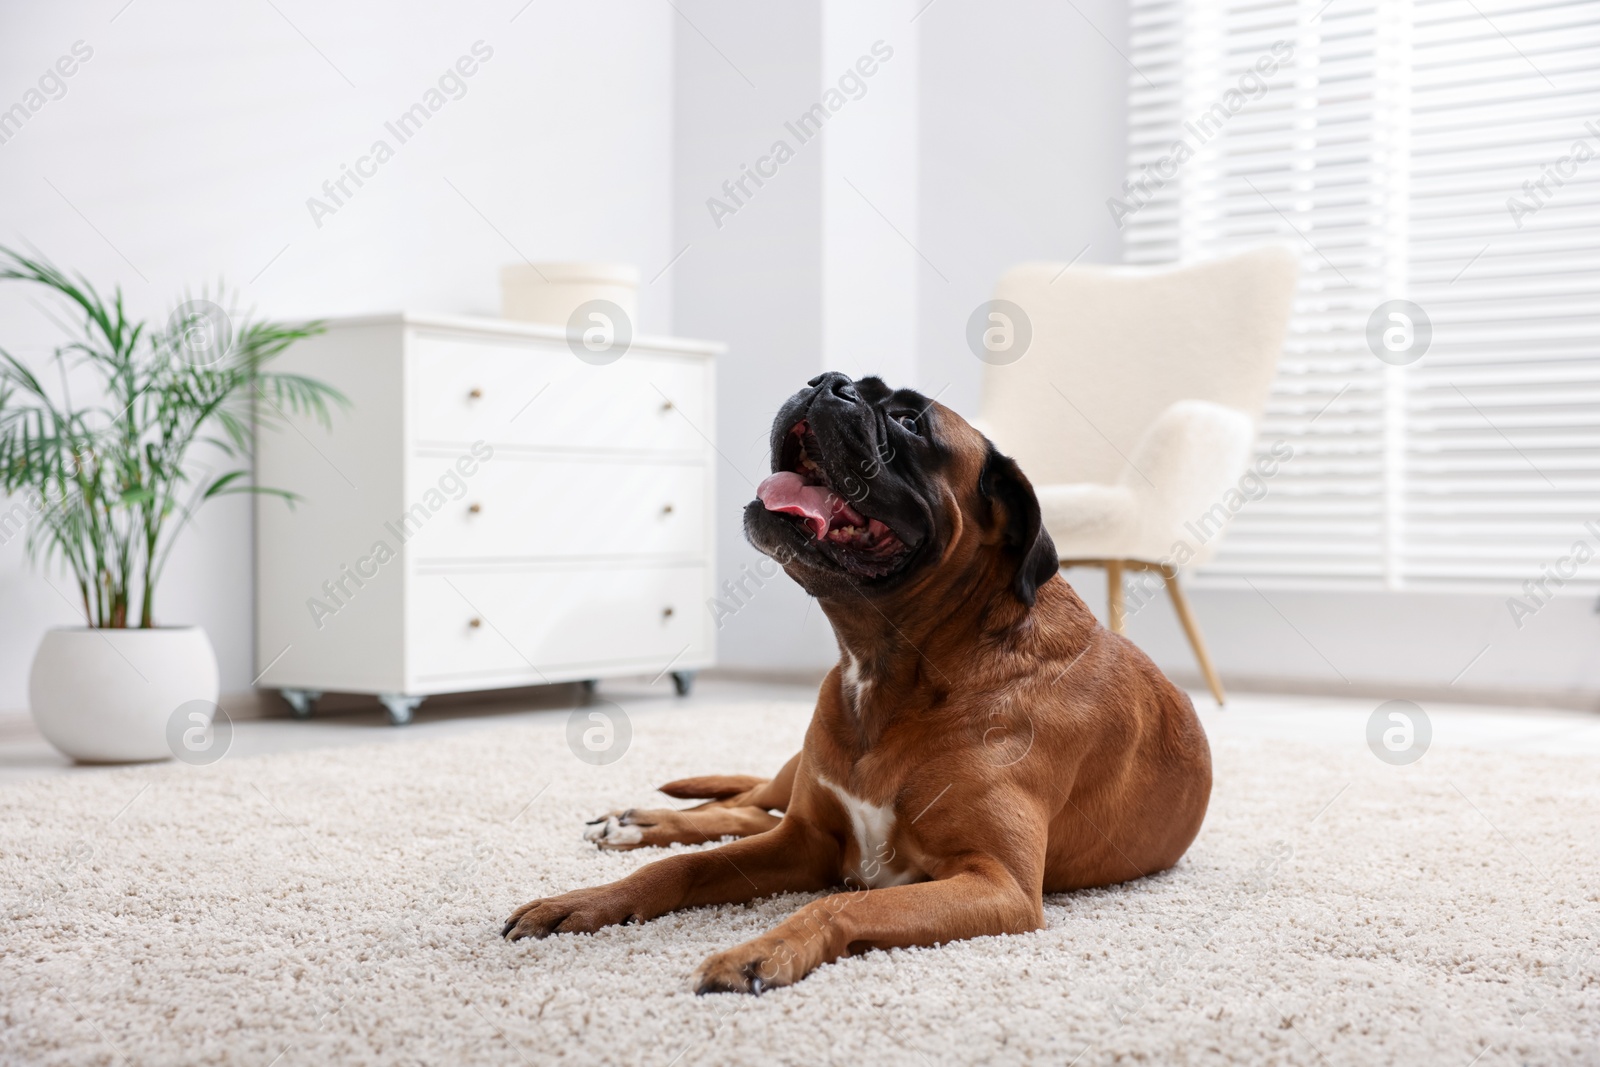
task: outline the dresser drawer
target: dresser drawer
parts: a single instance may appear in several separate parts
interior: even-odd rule
[[[711,431],[707,399],[708,370],[704,362],[631,353],[601,367],[581,361],[562,344],[538,341],[507,342],[418,331],[408,341],[410,436],[417,443],[467,443],[478,440],[515,446],[559,449],[702,452]]]
[[[567,567],[562,569],[415,575],[411,580],[408,631],[410,657],[417,678],[423,681],[487,674],[535,675],[535,671],[586,664],[637,663],[664,669],[676,658],[704,650],[709,642],[709,620],[704,610],[706,571],[702,568]]]
[[[443,502],[411,535],[406,546],[413,559],[499,559],[596,556],[707,555],[709,470],[701,464],[539,458],[500,449],[488,460],[457,465],[457,452],[412,457],[407,494],[410,500]]]

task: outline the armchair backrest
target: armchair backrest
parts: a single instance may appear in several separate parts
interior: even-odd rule
[[[1268,246],[1215,261],[1172,267],[1070,267],[1045,263],[1023,264],[1005,272],[994,296],[1024,310],[1031,327],[1030,345],[1016,363],[985,366],[980,415],[998,446],[1015,457],[1036,485],[1076,482],[1116,483],[1141,436],[1163,410],[1180,399],[1208,400],[1244,412],[1259,425],[1283,344],[1298,272],[1297,256],[1283,246]]]

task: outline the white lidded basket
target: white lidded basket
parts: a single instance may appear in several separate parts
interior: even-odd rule
[[[557,262],[553,263],[520,263],[502,267],[502,316],[507,319],[567,327],[574,311],[591,300],[606,300],[619,306],[632,322],[637,320],[637,293],[640,276],[638,268],[630,263]]]

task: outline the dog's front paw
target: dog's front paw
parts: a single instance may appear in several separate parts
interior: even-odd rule
[[[603,886],[575,891],[530,902],[516,909],[503,927],[502,936],[513,941],[526,937],[543,938],[553,933],[591,933],[608,926],[640,921],[642,917],[631,902],[613,887]]]
[[[694,983],[696,993],[729,992],[759,994],[769,989],[792,984],[808,972],[810,967],[786,940],[779,938],[761,938],[713,955],[702,962],[695,972]]]
[[[615,850],[627,850],[643,846],[645,828],[653,824],[643,819],[635,808],[622,811],[615,811],[589,822],[583,837],[602,849]]]

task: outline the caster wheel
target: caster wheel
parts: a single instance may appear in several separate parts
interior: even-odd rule
[[[319,691],[299,689],[283,689],[279,691],[283,699],[290,705],[294,718],[301,720],[308,720],[312,715],[316,703],[323,694]]]
[[[378,698],[387,710],[392,725],[398,726],[407,724],[412,721],[414,711],[423,701],[425,697],[393,693],[379,694]]]
[[[676,694],[682,698],[691,694],[697,672],[691,671],[678,671],[671,674]]]

